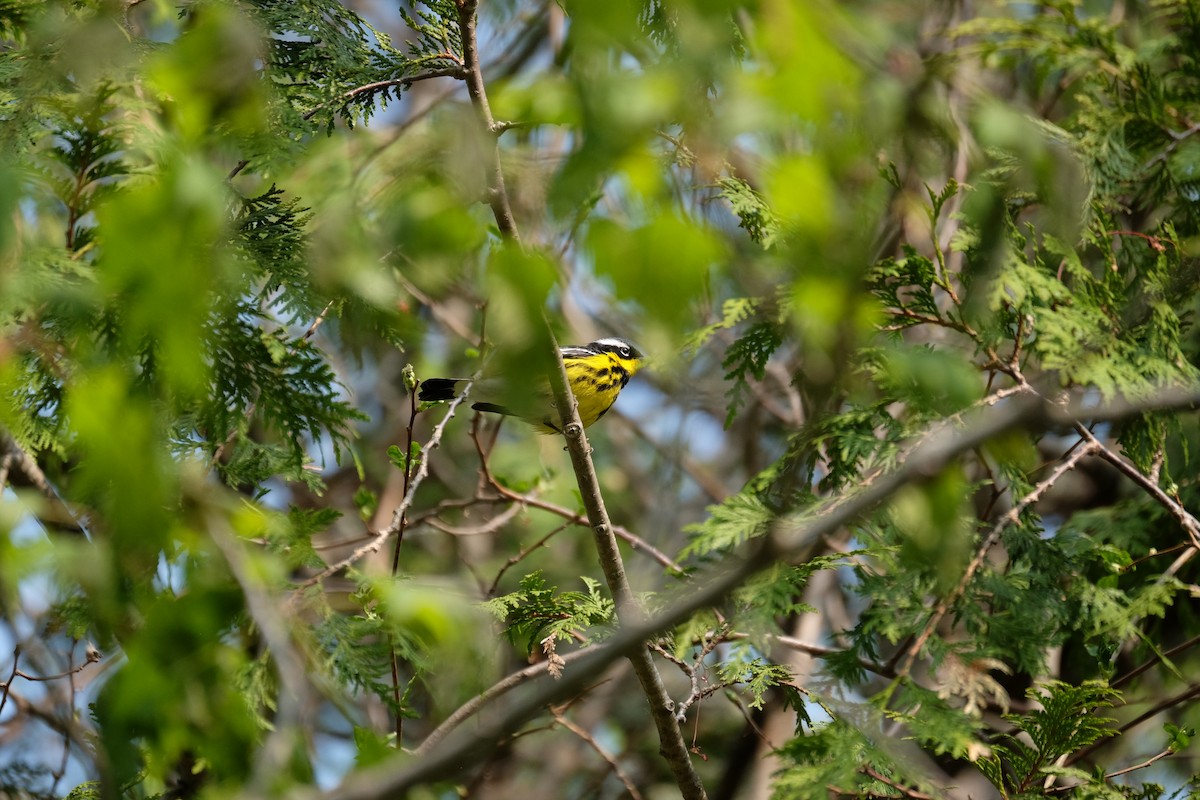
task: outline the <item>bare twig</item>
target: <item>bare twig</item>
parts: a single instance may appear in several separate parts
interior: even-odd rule
[[[1200,696],[1200,684],[1193,684],[1185,690],[1174,696],[1164,700],[1137,717],[1123,724],[1115,731],[1116,735],[1099,741],[1073,754],[1065,760],[1065,765],[1070,766],[1089,756],[1098,749],[1111,741],[1116,741],[1120,735],[1148,720],[1168,709],[1175,707],[1196,697]]]
[[[8,680],[3,683],[0,693],[0,714],[2,714],[7,703],[11,690],[12,683],[18,672],[19,661],[21,653],[21,647],[18,643],[14,648],[13,655],[13,666]]]
[[[885,784],[898,791],[904,796],[916,800],[936,800],[933,796],[903,785],[885,776],[869,766],[864,766],[859,769],[866,776]]]
[[[605,751],[594,738],[588,732],[571,721],[560,711],[552,709],[552,713],[557,724],[568,730],[589,745],[610,767],[614,773],[624,786],[628,794],[635,800],[642,800],[641,794],[615,758]]]
[[[1120,687],[1161,662],[1200,643],[1200,634],[1164,652],[1160,656],[1147,661],[1110,682],[1110,687],[1115,689]]]
[[[1146,768],[1163,759],[1173,755],[1175,751],[1166,749],[1139,763],[1104,775],[1106,780],[1121,776],[1138,770]]]
[[[470,388],[469,381],[457,397],[449,403],[445,417],[438,423],[425,445],[416,471],[412,477],[412,482],[400,505],[394,511],[389,525],[377,533],[365,544],[358,547],[348,556],[298,584],[297,589],[307,588],[318,583],[342,570],[366,556],[378,552],[389,538],[398,532],[405,514],[412,504],[415,493],[428,474],[429,453],[439,447],[447,425],[459,406],[467,398]],[[298,597],[298,592],[293,598]]]
[[[1059,465],[1049,476],[1038,484],[1002,516],[982,542],[957,585],[940,600],[923,629],[908,649],[904,662],[897,674],[902,677],[909,674],[917,657],[938,625],[949,609],[963,594],[977,571],[982,565],[988,552],[999,540],[1000,536],[1009,525],[1017,524],[1023,510],[1034,503],[1065,474],[1075,468],[1080,460],[1094,452],[1097,448],[1090,443],[1076,451]]]
[[[519,686],[533,679],[549,673],[549,663],[544,661],[525,668],[508,676],[474,697],[461,706],[428,735],[421,745],[412,752],[416,756],[424,756],[448,734],[488,704]],[[567,666],[578,661],[590,652],[590,648],[583,648],[560,657]]]
[[[521,505],[543,510],[561,517],[571,523],[583,526],[587,524],[587,517],[573,510],[538,498],[532,494],[521,494],[506,487],[493,476],[488,465],[487,449],[480,440],[478,426],[472,425],[471,436],[480,462],[481,483],[495,491],[503,498]],[[613,533],[628,544],[636,551],[644,552],[664,567],[678,574],[683,574],[683,568],[665,553],[642,538],[622,527],[613,525]]]
[[[454,316],[445,310],[442,305],[426,294],[402,275],[397,274],[396,279],[399,285],[429,311],[440,323],[476,348],[481,348],[483,344],[482,340],[465,326]],[[411,259],[402,254],[400,255],[411,263]]]
[[[1147,169],[1160,161],[1166,163],[1168,158],[1187,138],[1200,132],[1200,123],[1189,126],[1189,127],[1182,131],[1175,131],[1164,127],[1164,131],[1173,139],[1165,148],[1149,160],[1142,168]]]
[[[542,547],[551,538],[564,530],[572,523],[568,521],[551,530],[531,545],[508,559],[498,572],[487,593],[487,597],[494,597],[501,579],[508,570],[527,557],[533,552]],[[520,506],[514,504],[510,509],[519,510]]]
[[[842,649],[807,642],[790,636],[776,634],[771,636],[771,640],[792,649],[823,659],[842,654]],[[895,671],[887,665],[875,663],[863,658],[857,658],[858,664],[865,670],[886,677],[894,677]],[[736,633],[728,635],[729,639],[745,638],[747,634]]]
[[[524,495],[512,491],[498,483],[493,482],[491,486],[506,498],[522,505],[543,510],[561,517],[574,524],[586,526],[589,521],[586,516],[565,507],[543,500],[532,495]],[[665,568],[683,574],[684,568],[661,550],[648,542],[643,538],[623,527],[614,525],[612,529],[614,535],[626,542],[636,551],[644,552]]]
[[[250,161],[247,159],[242,159],[232,168],[226,177],[226,182],[231,181],[249,165]]]
[[[682,723],[686,718],[687,711],[695,702],[716,692],[728,685],[732,685],[735,681],[724,682],[701,687],[703,660],[726,638],[719,630],[706,635],[702,640],[700,650],[694,655],[690,664],[679,659],[657,644],[653,644],[652,648],[662,656],[678,666],[689,678],[691,690],[687,697],[676,705],[675,716],[677,722]]]
[[[51,522],[73,532],[80,533],[87,533],[84,517],[61,496],[34,458],[6,431],[0,428],[0,451],[4,452],[5,480],[0,482],[0,490],[6,481],[10,481],[14,484],[26,484],[33,487],[38,493],[51,502],[54,510],[51,517],[39,517],[44,522]]]
[[[410,402],[410,414],[406,429],[403,481],[403,497],[408,497],[411,484],[413,464],[413,432],[418,411],[415,378],[412,368],[408,366],[404,371]],[[402,746],[403,723],[404,716],[401,704],[399,659],[394,637],[390,637],[389,646],[395,710],[394,728],[397,748]],[[401,513],[391,567],[391,574],[394,579],[399,574],[400,554],[408,521],[407,513]]]
[[[1082,437],[1086,439],[1099,455],[1132,480],[1173,515],[1179,522],[1190,539],[1193,548],[1200,549],[1200,522],[1176,500],[1168,495],[1153,481],[1133,465],[1098,440],[1090,430],[1080,424],[1076,423],[1075,427]]]
[[[425,517],[420,521],[443,533],[457,537],[466,537],[492,534],[502,528],[522,511],[522,506],[512,503],[503,511],[478,525],[467,527],[450,525],[436,516]]]
[[[19,669],[14,669],[14,674],[19,677],[32,682],[46,682],[63,679],[77,674],[92,664],[100,661],[102,656],[98,650],[93,649],[89,649],[83,662],[62,672],[47,676],[39,676],[31,675]]]
[[[1108,780],[1146,768],[1163,759],[1175,754],[1174,750],[1166,749],[1139,763],[1104,775],[1104,780]],[[1077,785],[1064,785],[1060,786],[1055,786],[1049,789],[1050,793],[1057,794],[1064,793],[1080,787]]]

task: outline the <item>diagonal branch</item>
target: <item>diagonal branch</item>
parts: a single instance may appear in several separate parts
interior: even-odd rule
[[[549,673],[549,662],[543,661],[522,669],[509,675],[463,704],[434,729],[413,752],[413,756],[424,757],[453,730],[481,710],[484,706],[525,683]],[[591,652],[591,648],[584,648],[561,656],[564,666],[579,661]]]
[[[556,343],[552,341],[555,367],[551,372],[551,383],[570,457],[589,522],[592,528],[600,564],[615,602],[618,620],[621,627],[644,625],[645,613],[633,596],[590,455],[591,451]],[[694,767],[673,710],[673,703],[662,681],[649,650],[644,646],[626,653],[648,701],[660,743],[660,752],[669,765],[682,796],[689,799],[704,800],[707,795]]]
[[[78,512],[60,494],[41,468],[36,459],[5,430],[0,427],[0,452],[3,456],[0,469],[0,491],[9,481],[14,487],[26,485],[33,487],[50,503],[50,507],[34,514],[42,524],[55,527],[68,532],[88,534],[84,515]]]
[[[267,737],[255,767],[252,784],[258,790],[264,790],[276,780],[291,758],[313,707],[313,693],[305,660],[293,641],[293,624],[278,607],[276,600],[258,577],[243,546],[222,515],[210,514],[207,526],[214,544],[223,557],[244,595],[248,613],[260,632],[273,660],[280,683],[278,710],[271,732]]]
[[[1075,428],[1088,443],[1099,455],[1132,480],[1173,515],[1187,534],[1194,549],[1200,549],[1200,522],[1177,501],[1171,497],[1152,480],[1133,465],[1098,440],[1091,431],[1077,422]]]
[[[1049,475],[1002,516],[982,542],[957,585],[941,599],[923,629],[908,649],[905,661],[897,674],[901,677],[908,675],[917,657],[938,625],[952,605],[963,595],[975,574],[982,565],[988,553],[1008,526],[1019,523],[1021,512],[1034,503],[1065,474],[1075,468],[1080,460],[1096,451],[1098,443],[1090,443],[1076,450]]]
[[[567,718],[561,710],[552,709],[552,713],[556,723],[560,725],[588,744],[609,766],[624,786],[626,791],[633,800],[643,800],[642,796],[614,756],[605,751],[591,734]]]

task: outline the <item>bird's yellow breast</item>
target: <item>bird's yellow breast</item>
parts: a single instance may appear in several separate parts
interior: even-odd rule
[[[637,360],[625,360],[612,353],[600,353],[582,357],[568,357],[563,359],[568,381],[577,401],[580,420],[585,428],[593,424],[607,412],[639,366]],[[557,419],[542,427],[551,432],[557,431]]]

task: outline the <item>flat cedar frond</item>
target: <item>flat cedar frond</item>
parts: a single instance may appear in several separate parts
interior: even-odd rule
[[[542,647],[542,641],[549,636],[564,641],[572,640],[575,632],[610,624],[614,618],[614,605],[612,600],[601,595],[598,581],[584,577],[585,592],[559,592],[556,587],[547,585],[540,571],[524,576],[517,591],[497,597],[483,604],[484,608],[505,623],[504,633],[515,644],[522,640],[529,654]]]
[[[1012,715],[1005,717],[1030,738],[1030,744],[1014,736],[1003,735],[993,743],[991,755],[977,762],[984,775],[1006,795],[1020,795],[1034,788],[1047,774],[1044,770],[1062,756],[1071,754],[1113,733],[1108,725],[1115,720],[1098,715],[1098,711],[1113,706],[1120,698],[1120,693],[1099,682],[1089,682],[1076,686],[1060,682],[1052,682],[1042,687],[1035,687],[1029,690],[1030,697],[1038,701],[1040,709],[1026,715]]]

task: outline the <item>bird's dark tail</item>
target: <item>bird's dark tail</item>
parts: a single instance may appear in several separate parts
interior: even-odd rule
[[[457,395],[457,385],[463,381],[459,379],[439,378],[431,378],[422,381],[419,388],[418,399],[422,401],[444,401],[454,399]]]
[[[418,393],[418,400],[432,402],[453,400],[457,396],[459,391],[458,384],[464,383],[466,379],[430,378],[421,382]],[[512,416],[520,416],[509,408],[489,402],[476,402],[471,406],[474,410]]]
[[[519,416],[512,410],[503,406],[486,402],[477,402],[472,405],[473,410],[511,416]]]

